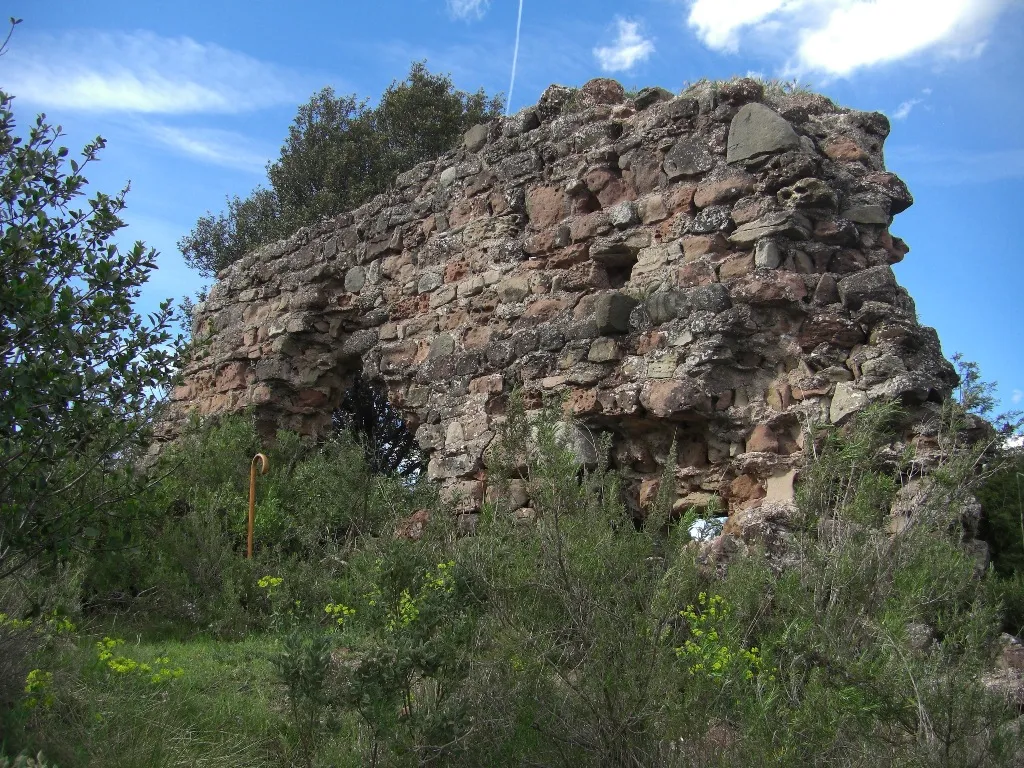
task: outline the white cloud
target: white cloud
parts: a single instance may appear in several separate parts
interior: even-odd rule
[[[616,18],[617,38],[611,46],[594,47],[593,52],[603,71],[612,72],[631,70],[637,63],[642,62],[649,58],[655,51],[653,40],[644,37],[640,32],[640,23],[620,18]]]
[[[784,67],[787,75],[797,75],[814,72],[835,76],[846,76],[862,68],[899,60],[927,51],[937,51],[948,57],[959,59],[977,57],[984,49],[985,39],[998,13],[1012,4],[1015,0],[689,0],[688,23],[708,47],[725,52],[737,52],[741,45],[752,39],[759,39],[780,51],[796,51]]]
[[[805,0],[692,0],[688,23],[697,30],[698,35],[706,45],[714,49],[734,52],[738,50],[740,32],[743,28],[761,23],[777,12],[787,10],[787,6],[802,6]]]
[[[932,93],[932,89],[926,87],[921,90],[922,98],[911,98],[902,102],[891,115],[894,120],[903,120],[907,118],[916,106],[925,103],[927,99]]]
[[[165,38],[146,31],[130,33],[74,32],[58,37],[34,37],[23,42],[5,58],[4,86],[19,98],[48,107],[96,112],[116,112],[162,114],[205,113],[237,113],[281,103],[298,103],[306,94],[306,90],[293,73],[242,53],[211,44],[200,43],[187,37]]]
[[[803,64],[811,68],[839,75],[847,75],[858,68],[904,58],[936,45],[943,45],[951,55],[972,56],[981,52],[976,46],[980,41],[965,39],[965,35],[978,32],[978,25],[994,10],[998,8],[998,3],[984,0],[875,0],[875,2],[854,2],[832,11],[823,27],[802,32],[799,54]]]
[[[1021,403],[1024,398],[1024,391],[1017,389],[1013,389],[1011,397],[1011,402],[1016,405]]]
[[[483,17],[490,3],[490,0],[446,0],[448,9],[452,16],[462,19],[479,19]]]
[[[201,128],[181,128],[159,124],[144,124],[140,127],[147,135],[158,143],[183,155],[206,163],[248,172],[259,175],[264,175],[266,165],[272,153],[241,134],[231,131]]]
[[[923,103],[923,99],[913,98],[901,103],[893,113],[892,117],[897,120],[902,120],[907,118],[915,106]]]

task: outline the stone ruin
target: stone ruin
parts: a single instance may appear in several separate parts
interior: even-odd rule
[[[933,329],[918,325],[913,301],[891,271],[909,249],[888,231],[894,217],[913,203],[905,183],[884,169],[882,145],[891,127],[885,115],[840,108],[819,94],[779,92],[751,79],[700,84],[679,95],[651,87],[628,99],[619,83],[600,78],[579,89],[550,86],[535,106],[469,130],[458,150],[399,175],[391,191],[362,206],[250,253],[223,271],[194,316],[194,337],[202,343],[174,395],[158,437],[172,440],[191,411],[207,416],[253,408],[260,429],[320,433],[357,372],[385,386],[429,457],[428,476],[453,495],[458,513],[475,514],[485,493],[488,452],[512,391],[521,387],[528,409],[538,409],[547,393],[563,396],[567,430],[581,463],[596,461],[595,434],[612,433],[612,465],[620,471],[637,516],[652,499],[673,439],[677,440],[677,508],[706,505],[716,496],[729,514],[790,498],[812,424],[840,424],[871,401],[900,399],[909,411],[906,440],[923,447],[935,439],[922,424],[958,381]]]

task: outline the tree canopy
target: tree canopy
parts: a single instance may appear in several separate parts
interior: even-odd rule
[[[404,80],[391,83],[375,107],[354,95],[340,96],[327,86],[299,108],[277,160],[267,166],[270,188],[258,187],[247,198],[228,197],[226,212],[201,216],[192,231],[177,243],[189,266],[210,277],[254,248],[289,234],[300,227],[357,207],[388,188],[397,174],[452,148],[466,129],[501,113],[503,97],[489,97],[482,89],[472,94],[456,89],[449,75],[432,74],[422,62],[415,62]]]
[[[124,207],[127,188],[113,197],[100,192],[84,201],[86,180],[82,173],[105,145],[99,137],[83,149],[81,162],[68,157],[68,149],[59,145],[61,127],[48,125],[41,114],[24,137],[17,136],[12,97],[0,91],[0,576],[25,564],[41,552],[61,550],[77,540],[98,536],[95,518],[101,518],[104,505],[121,492],[106,471],[142,441],[152,407],[175,369],[169,329],[173,314],[168,300],[146,320],[134,311],[133,303],[154,267],[156,253],[139,242],[124,253],[111,240],[124,225],[118,215]]]

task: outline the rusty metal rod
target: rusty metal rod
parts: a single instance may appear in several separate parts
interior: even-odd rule
[[[257,472],[256,463],[258,459],[261,465],[260,470],[260,474],[266,474],[269,467],[269,461],[266,455],[262,453],[258,453],[252,458],[250,469],[250,481],[248,514],[247,531],[247,559],[252,559],[253,555],[256,482]]]

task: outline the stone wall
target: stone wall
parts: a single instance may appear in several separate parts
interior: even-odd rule
[[[623,472],[638,513],[653,493],[673,436],[678,441],[678,505],[703,504],[717,493],[732,512],[789,495],[810,423],[842,422],[873,399],[901,398],[918,424],[957,381],[933,330],[917,324],[913,302],[890,269],[909,249],[888,231],[892,218],[913,203],[904,182],[884,169],[882,147],[890,126],[884,115],[841,109],[820,95],[767,93],[759,82],[745,79],[721,85],[706,83],[679,95],[647,88],[630,100],[613,80],[593,80],[579,91],[552,85],[534,108],[468,131],[459,150],[402,174],[389,194],[250,254],[222,272],[195,316],[194,335],[204,343],[174,397],[161,439],[173,438],[190,409],[207,416],[252,406],[263,429],[322,430],[356,371],[387,385],[392,402],[406,414],[429,458],[429,476],[459,493],[461,512],[474,512],[484,490],[487,449],[513,388],[523,388],[528,408],[538,408],[545,393],[562,393],[582,462],[592,460],[594,434],[613,433],[613,464]]]

